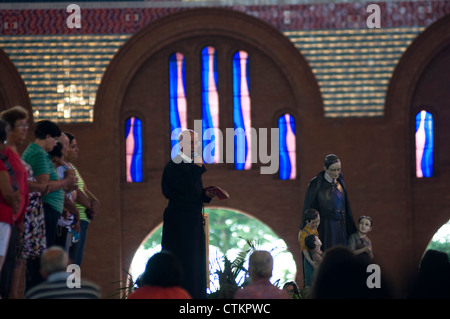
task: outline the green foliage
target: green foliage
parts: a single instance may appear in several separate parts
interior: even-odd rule
[[[440,232],[440,231],[445,228],[441,228],[439,231],[441,235],[436,238],[436,235],[431,241],[426,249],[427,250],[431,249],[434,250],[440,251],[446,253],[449,257],[449,261],[450,259],[450,233],[447,231]],[[445,224],[441,227],[447,227],[447,229],[449,229],[450,221]]]
[[[209,216],[210,233],[209,236],[211,245],[218,247],[223,254],[225,254],[229,251],[236,248],[243,249],[247,241],[243,238],[257,238],[260,244],[273,242],[278,238],[274,232],[267,226],[258,220],[243,214],[231,210],[223,209],[205,209]]]
[[[257,249],[255,243],[249,240],[245,240],[247,245],[247,247],[240,252],[232,263],[225,254],[223,258],[224,262],[224,269],[219,268],[215,273],[219,279],[219,288],[214,292],[209,294],[208,297],[210,299],[232,299],[237,289],[239,289],[244,283],[237,283],[237,278],[241,272],[245,272],[244,278],[248,275],[248,270],[243,266],[247,260],[247,258],[253,251]],[[220,266],[220,261],[216,263]]]
[[[209,221],[209,239],[211,259],[211,275],[218,279],[219,288],[211,286],[218,283],[210,282],[212,292],[209,298],[230,298],[236,289],[244,284],[243,280],[248,272],[244,265],[252,251],[259,248],[264,245],[270,245],[270,251],[275,259],[278,253],[287,253],[275,245],[280,238],[266,225],[258,220],[247,215],[228,209],[213,209],[205,208],[205,213],[208,213]],[[145,250],[153,249],[157,247],[161,244],[162,232],[162,225],[153,232],[143,244]],[[287,281],[292,275],[289,270],[285,270],[283,276],[277,280],[276,284]],[[221,257],[212,255],[214,247],[217,248],[217,252]]]
[[[123,284],[121,280],[111,283],[114,284],[119,284],[119,288],[116,289],[109,293],[107,297],[108,298],[120,297],[122,299],[126,299],[138,286],[137,281],[134,281],[133,277],[130,273],[125,270],[122,271],[126,274],[125,284]]]
[[[143,247],[145,250],[154,248],[161,244],[162,232],[162,226],[156,228],[149,238],[143,243]]]

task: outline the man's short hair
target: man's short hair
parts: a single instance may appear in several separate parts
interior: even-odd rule
[[[36,128],[34,134],[35,134],[35,138],[42,140],[46,139],[47,135],[49,135],[54,138],[60,137],[61,135],[61,131],[57,124],[49,120],[41,120],[36,124]]]
[[[252,276],[259,278],[269,278],[272,276],[273,264],[273,258],[269,252],[260,250],[262,251],[254,251],[251,255],[249,261],[249,271]]]
[[[45,274],[49,275],[55,272],[66,271],[69,261],[68,255],[61,247],[57,246],[52,246],[45,251],[42,255],[40,261],[41,269]]]

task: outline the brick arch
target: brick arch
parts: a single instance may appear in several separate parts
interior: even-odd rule
[[[0,68],[1,72],[0,81],[0,112],[5,109],[18,105],[24,107],[28,112],[28,121],[31,125],[33,122],[33,114],[31,104],[26,86],[19,72],[14,64],[5,52],[0,47]],[[22,152],[28,143],[26,142],[20,146],[19,151]]]
[[[131,37],[121,48],[110,63],[104,75],[97,94],[93,127],[97,129],[104,138],[113,139],[108,167],[115,167],[107,176],[120,185],[116,190],[117,197],[113,199],[120,202],[115,209],[120,206],[120,211],[112,215],[121,228],[120,247],[120,269],[128,269],[137,248],[144,237],[161,222],[166,202],[160,191],[160,180],[163,168],[169,157],[161,148],[170,138],[168,129],[161,134],[156,134],[149,126],[158,127],[164,124],[152,125],[150,121],[161,123],[166,111],[160,106],[156,106],[150,111],[144,110],[140,99],[143,91],[138,84],[148,79],[143,74],[146,70],[159,66],[151,61],[162,51],[177,50],[171,43],[180,43],[187,39],[198,37],[223,38],[239,41],[260,52],[276,69],[277,74],[281,74],[294,103],[291,107],[296,110],[299,131],[312,131],[313,118],[316,122],[323,118],[323,106],[318,84],[308,64],[299,51],[284,35],[267,23],[246,14],[226,9],[193,9],[167,16],[150,24]],[[239,195],[250,190],[251,185],[278,182],[273,176],[260,176],[258,170],[244,173],[250,176],[234,191],[235,197],[228,204],[246,211],[255,211],[255,216],[273,229],[287,244],[301,270],[301,256],[297,248],[297,240],[299,211],[296,207],[300,185],[300,180],[285,184],[287,191],[285,197],[261,196],[266,203],[261,203],[255,198],[247,200]],[[122,123],[126,112],[149,112],[146,120],[150,129],[147,135],[156,137],[146,139],[143,146],[156,152],[144,174],[149,179],[138,185],[128,185],[120,181],[119,168],[123,167]],[[230,187],[223,180],[236,180],[243,173],[224,169],[219,173],[212,167],[207,184],[221,184],[226,190]],[[268,126],[272,125],[273,105],[264,107],[270,109],[260,122]],[[284,219],[276,218],[273,212],[279,205],[286,213]],[[287,199],[290,202],[282,206],[280,201]],[[301,161],[301,155],[296,160]]]
[[[31,103],[29,98],[27,89],[23,80],[20,74],[14,64],[10,59],[6,53],[0,48],[0,68],[1,72],[0,83],[0,111],[11,107],[17,105],[19,105],[29,110],[30,120],[32,120]]]
[[[397,130],[404,143],[406,187],[405,191],[411,194],[410,206],[409,235],[413,240],[413,262],[417,265],[426,247],[434,234],[443,224],[447,222],[450,211],[447,206],[448,196],[444,190],[446,181],[450,176],[450,168],[448,164],[450,160],[450,154],[446,149],[450,142],[450,130],[446,124],[450,119],[450,113],[448,105],[450,94],[443,85],[450,82],[449,72],[450,50],[450,15],[447,15],[431,25],[418,36],[402,56],[393,74],[386,97],[386,103],[385,108],[386,118]],[[414,116],[423,106],[428,106],[428,110],[432,110],[435,121],[435,156],[436,176],[429,179],[415,179],[415,161]]]
[[[319,86],[307,62],[291,42],[275,28],[263,21],[243,13],[226,9],[192,9],[173,14],[157,20],[149,24],[134,35],[124,44],[108,66],[98,90],[95,108],[96,121],[112,120],[111,116],[118,115],[125,90],[130,83],[139,68],[158,51],[179,40],[199,36],[221,36],[230,37],[248,43],[268,55],[285,73],[291,84],[299,104],[304,105],[301,111],[311,113],[304,115],[319,117],[323,116],[323,109]]]
[[[450,45],[450,15],[446,15],[431,25],[420,34],[411,44],[402,56],[395,69],[390,82],[386,96],[385,113],[388,118],[398,116],[401,118],[405,118],[405,112],[409,112],[412,105],[412,98],[416,89],[417,84],[431,61],[445,48]]]
[[[264,222],[260,220],[255,216],[251,214],[248,212],[238,209],[239,208],[220,206],[219,203],[216,205],[212,205],[208,207],[209,209],[214,210],[227,209],[225,210],[231,211],[235,213],[244,215],[250,219],[252,219],[256,220],[260,223],[270,228],[270,225],[265,224]],[[154,228],[150,230],[150,232],[145,235],[139,244],[140,248],[159,228],[163,226],[163,225],[162,221],[161,223],[157,224]],[[293,255],[294,254],[290,251],[283,251],[291,255]],[[245,238],[243,239],[253,240],[253,238]],[[137,256],[137,251],[133,256],[133,258]],[[131,267],[134,265],[130,264],[130,271],[131,269],[132,271]],[[274,234],[278,237],[280,236],[276,233]],[[215,226],[212,225],[208,226],[210,227],[210,228]],[[146,265],[144,264],[145,265],[140,265],[141,267]],[[278,267],[280,267],[280,264],[278,264]],[[132,278],[136,279],[136,276]],[[273,278],[276,279],[280,279],[278,278]]]

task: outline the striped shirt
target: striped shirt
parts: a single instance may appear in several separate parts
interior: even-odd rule
[[[50,275],[47,280],[29,289],[25,294],[25,299],[99,299],[101,294],[99,286],[92,282],[81,280],[80,284],[80,288],[75,287],[71,288],[72,281],[69,277],[71,273],[63,271],[57,272]]]
[[[85,185],[84,181],[77,168],[71,163],[68,163],[69,167],[73,169],[75,172],[77,179],[77,185],[78,189],[86,195],[85,190]],[[90,222],[90,219],[87,217],[86,212],[86,207],[80,204],[76,203],[75,205],[80,215],[80,220]]]
[[[37,176],[45,174],[49,175],[49,181],[58,181],[59,179],[54,165],[51,161],[50,156],[42,147],[34,143],[30,143],[26,150],[24,152],[21,159],[28,163],[32,168],[35,177]],[[58,212],[62,213],[64,206],[64,192],[62,188],[47,194],[42,197],[43,202],[49,205]]]

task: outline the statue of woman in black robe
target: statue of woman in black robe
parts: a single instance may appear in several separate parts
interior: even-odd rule
[[[215,194],[204,189],[202,183],[202,175],[206,170],[196,152],[198,145],[198,136],[194,131],[186,130],[180,134],[179,142],[181,149],[180,154],[168,162],[164,170],[162,178],[162,192],[168,200],[168,205],[164,212],[162,239],[162,250],[169,251],[177,258],[181,265],[182,271],[182,285],[194,299],[206,298],[207,279],[206,274],[206,254],[203,209],[203,203],[209,203]]]
[[[333,154],[325,156],[324,166],[324,170],[311,180],[309,184],[306,192],[302,217],[302,228],[305,224],[304,217],[304,212],[309,208],[314,208],[320,213],[320,224],[318,228],[319,237],[322,243],[322,249],[323,251],[337,245],[342,245],[347,246],[348,242],[348,237],[356,231],[356,228],[349,202],[343,176],[341,173],[341,163],[338,157]]]

